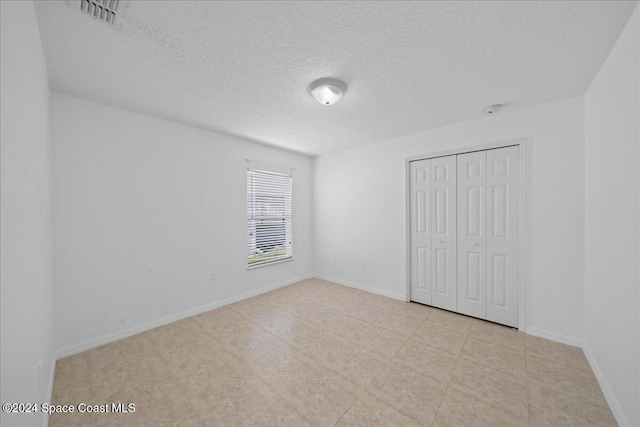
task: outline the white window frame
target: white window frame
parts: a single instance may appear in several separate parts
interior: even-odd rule
[[[293,260],[293,217],[292,212],[293,198],[293,175],[260,168],[247,168],[246,174],[247,184],[247,268],[249,269],[286,261]]]

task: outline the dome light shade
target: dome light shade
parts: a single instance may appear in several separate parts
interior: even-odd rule
[[[309,89],[312,96],[320,103],[324,105],[331,105],[337,102],[346,90],[346,85],[341,81],[335,79],[325,78],[316,81],[312,83]]]

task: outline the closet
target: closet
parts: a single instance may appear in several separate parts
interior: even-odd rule
[[[409,162],[410,210],[410,294],[413,301],[515,327],[518,327],[519,255],[520,162],[519,145],[418,160]]]

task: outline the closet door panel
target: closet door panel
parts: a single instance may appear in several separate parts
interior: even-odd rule
[[[457,307],[458,312],[480,318],[486,318],[486,200],[485,192],[486,187],[486,151],[457,155],[457,206],[458,210],[457,225],[458,242],[457,246],[458,256]]]
[[[431,181],[433,205],[432,226],[433,231],[432,236],[432,305],[443,309],[456,310],[456,279],[457,274],[456,259],[457,255],[456,250],[457,239],[456,234],[457,223],[456,216],[456,156],[448,156],[431,159]]]
[[[518,327],[519,279],[519,239],[520,173],[519,146],[487,150],[487,241],[487,320],[511,326]]]
[[[431,214],[432,209],[431,200],[431,161],[428,159],[410,162],[410,202],[411,210],[410,215],[411,263],[411,293],[410,300],[431,305],[431,285],[432,277],[431,260],[432,256],[431,249],[431,229],[432,225]]]

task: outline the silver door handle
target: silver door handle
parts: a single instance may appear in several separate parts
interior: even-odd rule
[[[475,242],[476,243],[472,243],[472,246],[479,246],[479,243]]]

